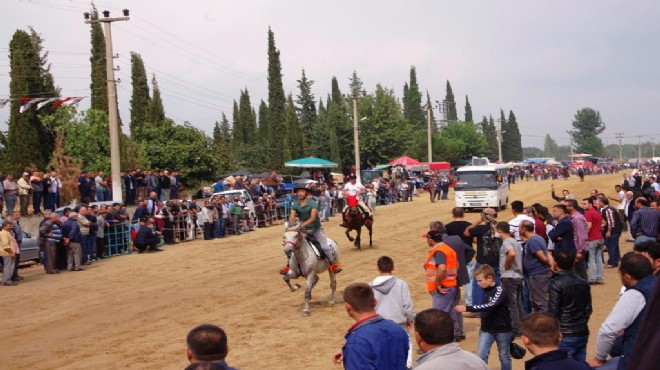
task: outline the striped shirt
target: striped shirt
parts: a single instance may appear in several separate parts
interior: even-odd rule
[[[633,236],[637,236],[638,233],[650,237],[656,237],[658,233],[658,229],[660,222],[660,211],[647,207],[641,207],[635,211],[631,223],[631,229]]]
[[[588,229],[588,225],[585,217],[581,213],[576,211],[571,217],[571,222],[573,225],[573,232],[574,241],[577,251],[578,252],[582,252],[587,249]]]

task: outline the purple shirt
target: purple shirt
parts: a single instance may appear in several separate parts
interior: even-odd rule
[[[578,252],[582,252],[587,249],[588,231],[588,224],[586,218],[580,212],[575,212],[575,214],[571,215],[571,222],[573,225],[573,231],[574,241],[577,251]]]

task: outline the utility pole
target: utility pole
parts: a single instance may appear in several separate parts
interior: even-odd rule
[[[620,152],[619,159],[620,162],[623,163],[622,150],[622,143],[623,133],[621,132],[617,132],[614,136],[618,139],[619,151]]]
[[[432,108],[429,104],[427,107],[427,142],[428,150],[427,154],[428,162],[431,163],[432,161]]]
[[[122,181],[120,175],[120,160],[119,137],[119,130],[117,104],[116,81],[114,76],[113,53],[111,31],[111,23],[117,21],[125,21],[129,20],[129,10],[124,8],[123,13],[124,17],[110,18],[110,12],[106,10],[102,12],[104,18],[91,19],[90,13],[84,13],[85,24],[104,23],[107,77],[107,92],[108,100],[109,122],[110,145],[111,155],[111,169],[113,201],[118,202],[122,202]]]
[[[498,161],[500,164],[503,163],[502,146],[503,137],[502,136],[503,133],[501,125],[501,119],[497,119],[496,122],[497,122],[496,133],[496,137],[498,145]]]
[[[356,175],[359,183],[361,181],[360,159],[359,142],[359,138],[358,115],[358,111],[357,106],[358,96],[352,96],[353,106],[353,123],[354,143],[355,161]]]

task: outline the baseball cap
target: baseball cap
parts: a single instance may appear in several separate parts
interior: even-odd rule
[[[443,237],[441,232],[438,230],[430,230],[425,234],[421,236],[424,238],[430,238],[436,241],[441,241]]]

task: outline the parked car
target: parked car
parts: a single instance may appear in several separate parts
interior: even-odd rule
[[[223,196],[226,198],[228,197],[232,199],[236,197],[240,198],[243,197],[244,199],[245,205],[249,210],[249,216],[251,220],[256,220],[256,216],[254,206],[254,202],[251,196],[247,190],[243,189],[237,189],[235,190],[229,190],[213,194],[210,199],[212,201],[218,197]]]
[[[23,231],[23,240],[21,246],[21,255],[20,262],[27,262],[32,261],[37,262],[39,259],[39,250],[37,241],[37,237],[28,232]]]

